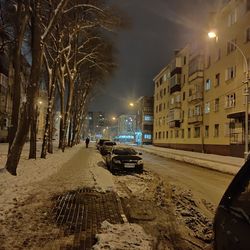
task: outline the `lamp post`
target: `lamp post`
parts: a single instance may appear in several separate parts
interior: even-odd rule
[[[135,129],[134,131],[134,127],[133,125],[134,121],[132,120],[130,120],[131,124],[131,127],[133,131],[134,135],[134,143],[137,144],[137,137],[136,139],[137,135],[137,121],[138,123],[137,118],[137,112],[135,112]],[[134,109],[136,107],[136,103],[132,102],[131,103],[130,101],[129,106]]]
[[[248,62],[246,56],[243,52],[241,48],[235,43],[231,41],[227,41],[231,44],[238,50],[243,57],[245,66],[245,79],[243,82],[245,85],[243,96],[245,96],[245,141],[244,158],[246,162],[248,155],[249,148],[248,150],[248,146],[248,125],[248,112],[249,106],[248,102],[249,90],[248,91],[249,84],[248,84],[250,79],[249,78],[249,67]],[[216,33],[217,32],[211,31],[208,33],[208,37],[211,39],[215,38],[214,39],[218,40],[218,37]]]

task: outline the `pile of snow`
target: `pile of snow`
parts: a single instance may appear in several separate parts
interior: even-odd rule
[[[206,168],[218,171],[224,173],[235,175],[239,170],[240,168],[244,163],[244,159],[235,157],[210,154],[205,154],[203,153],[172,149],[159,147],[155,146],[144,146],[139,148],[141,149],[139,150],[143,151],[163,157],[179,161],[188,163]]]
[[[146,234],[141,226],[137,224],[132,224],[128,223],[122,224],[117,224],[113,225],[106,221],[102,223],[101,233],[96,235],[97,243],[93,247],[94,250],[108,249],[113,250],[118,249],[122,249],[145,250],[149,250],[153,249],[152,246],[152,238]]]

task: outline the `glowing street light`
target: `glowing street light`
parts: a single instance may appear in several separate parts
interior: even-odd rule
[[[116,119],[116,117],[112,117],[112,120],[115,121]]]
[[[132,102],[130,102],[129,105],[130,107],[134,107],[134,103]]]
[[[216,32],[214,31],[210,31],[209,33],[208,31],[208,36],[210,39],[217,38]]]
[[[245,95],[245,146],[244,155],[245,161],[247,161],[248,153],[248,126],[248,108],[249,110],[248,98],[249,94],[248,85],[250,79],[249,76],[249,67],[246,55],[244,53],[240,47],[234,42],[229,40],[228,42],[234,46],[240,53],[243,57],[246,71],[245,72],[245,81],[243,82],[245,85],[245,89],[243,95],[244,97]],[[218,37],[215,31],[210,31],[209,33],[208,31],[208,36],[210,39],[214,39],[218,40]]]

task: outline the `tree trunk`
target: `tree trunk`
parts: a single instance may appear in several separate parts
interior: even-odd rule
[[[46,117],[45,128],[44,134],[42,147],[41,154],[41,158],[46,158],[47,150],[51,149],[50,151],[52,151],[49,153],[53,153],[53,146],[52,148],[48,146],[49,140],[51,135],[51,129],[53,132],[53,112],[54,108],[55,90],[55,73],[56,72],[52,71],[53,76],[49,75],[51,76],[48,77],[53,79],[49,80],[49,83],[51,80],[51,84],[49,84],[49,91],[48,89],[49,94],[48,101],[48,105]],[[52,137],[51,140],[52,142]],[[52,126],[52,130],[51,128]]]
[[[37,145],[36,141],[37,137],[38,119],[39,114],[38,111],[38,107],[37,104],[34,112],[34,116],[33,114],[31,118],[30,133],[30,146],[29,155],[29,159],[36,159],[36,153]]]
[[[41,30],[39,17],[39,13],[36,12],[36,8],[35,7],[31,22],[31,26],[32,32],[31,31],[32,41],[32,63],[29,84],[27,90],[27,102],[24,109],[24,113],[18,125],[18,129],[14,140],[9,153],[6,164],[6,168],[11,174],[16,175],[16,171],[20,158],[23,147],[28,134],[31,119],[34,119],[35,111],[37,100],[38,89],[39,83],[38,85],[39,80],[41,67],[43,46],[41,43]]]
[[[24,103],[21,109],[20,120],[17,133],[14,140],[9,152],[6,164],[6,168],[10,174],[15,175],[17,175],[16,171],[17,167],[24,144],[26,140],[29,129],[29,123],[28,108],[27,103]]]
[[[69,124],[68,139],[68,144],[67,142],[68,147],[72,147],[71,143],[72,129],[72,120],[71,118]]]
[[[21,97],[21,50],[24,37],[24,35],[27,23],[27,16],[25,12],[23,18],[23,10],[22,5],[23,5],[22,1],[18,1],[17,4],[17,15],[15,27],[15,36],[14,51],[12,57],[12,62],[14,69],[14,81],[12,86],[13,100],[13,104],[15,104],[16,105],[12,105],[11,125],[9,129],[8,137],[9,145],[9,151],[14,140],[18,125]]]
[[[64,130],[64,123],[65,115],[65,111],[64,96],[65,96],[64,94],[64,90],[61,90],[60,96],[61,102],[61,113],[60,126],[59,141],[59,149],[62,149],[63,148],[63,144]]]
[[[48,144],[48,153],[53,154],[53,137],[54,121],[54,116],[52,113],[51,118],[49,129],[49,133]]]

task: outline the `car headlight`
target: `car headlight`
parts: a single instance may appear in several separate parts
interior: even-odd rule
[[[137,163],[139,165],[143,164],[143,160],[138,160]]]
[[[117,164],[121,164],[121,161],[116,159],[113,159],[113,163]]]

